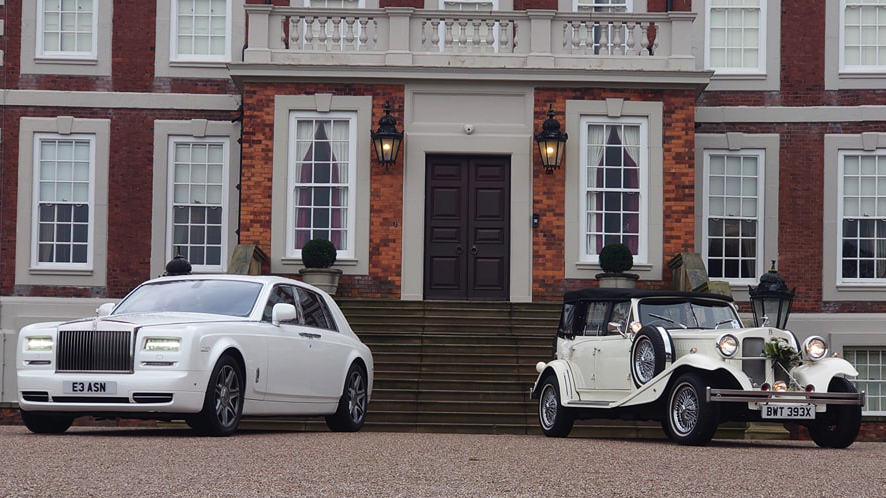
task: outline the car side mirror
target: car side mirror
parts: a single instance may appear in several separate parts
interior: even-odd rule
[[[96,311],[97,316],[100,317],[108,316],[115,307],[115,303],[104,303],[97,308]]]
[[[272,310],[272,324],[275,326],[279,326],[281,322],[291,321],[297,319],[297,313],[296,309],[292,304],[282,303],[276,303]]]
[[[625,338],[629,337],[627,333],[624,329],[625,324],[618,322],[608,322],[607,327],[608,333],[613,335],[616,333],[620,335]]]

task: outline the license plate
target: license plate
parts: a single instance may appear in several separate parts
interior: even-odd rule
[[[768,404],[762,406],[762,411],[761,415],[763,419],[815,419],[815,410],[814,405],[808,404],[798,404],[784,405]]]
[[[73,394],[77,395],[88,394],[116,394],[116,382],[112,381],[63,381],[63,389],[65,394]]]

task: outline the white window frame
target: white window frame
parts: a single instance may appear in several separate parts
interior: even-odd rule
[[[301,259],[287,253],[287,231],[290,227],[289,208],[289,190],[291,142],[296,130],[292,128],[292,113],[308,113],[353,112],[356,117],[353,163],[355,168],[348,180],[354,185],[349,201],[352,208],[354,237],[351,257],[339,257],[334,265],[348,275],[365,275],[369,274],[370,210],[370,154],[373,150],[369,140],[372,127],[373,96],[339,96],[321,93],[312,95],[278,95],[274,101],[274,121],[279,125],[274,127],[273,141],[273,180],[271,184],[271,253],[270,264],[272,273],[288,274],[297,273],[303,266]]]
[[[224,54],[216,55],[187,54],[183,55],[179,52],[177,35],[178,31],[178,23],[179,19],[177,14],[179,3],[183,1],[195,1],[193,0],[171,0],[170,5],[171,10],[170,15],[169,45],[170,49],[169,56],[172,62],[231,62],[232,10],[233,0],[225,0],[225,40],[224,44],[225,48]]]
[[[845,200],[845,163],[847,157],[875,157],[886,169],[886,149],[877,149],[872,151],[850,150],[842,150],[838,152],[837,161],[838,174],[837,189],[837,225],[839,229],[838,238],[838,267],[837,280],[838,284],[861,285],[886,285],[886,276],[880,278],[874,277],[844,277],[842,273],[843,257],[841,248],[844,239],[843,228]],[[878,193],[877,185],[874,185],[874,194],[863,197],[874,197],[874,207],[875,213],[860,213],[853,218],[864,218],[872,220],[879,220],[886,217],[879,214],[880,208],[876,205],[881,203],[886,204],[886,191]],[[886,183],[886,172],[885,175],[873,177]],[[877,240],[886,240],[886,233],[882,238]],[[878,165],[874,167],[878,170],[881,166]],[[878,258],[874,258],[875,265]]]
[[[113,6],[113,0],[94,0],[93,9],[93,47],[90,53],[78,52],[43,52],[43,0],[22,2],[22,26],[31,26],[31,29],[21,29],[21,42],[20,61],[22,74],[66,74],[96,76],[111,76],[111,57]]]
[[[584,132],[581,123],[583,118],[600,119],[638,118],[646,120],[647,125],[645,155],[647,177],[645,193],[647,217],[641,231],[645,237],[646,254],[644,260],[636,256],[631,272],[640,275],[641,280],[660,280],[663,276],[665,255],[660,252],[664,244],[663,193],[664,155],[663,151],[664,123],[664,103],[653,101],[632,101],[616,98],[601,100],[566,100],[565,125],[566,132],[573,137],[581,137]],[[581,139],[570,139],[566,145],[566,158],[573,163],[563,167],[566,187],[565,208],[565,277],[572,279],[593,279],[601,270],[599,264],[582,258],[583,244],[582,198],[586,192],[580,176]]]
[[[715,68],[709,85],[705,91],[775,91],[780,89],[781,53],[781,0],[760,0],[761,18],[759,49],[760,53],[757,69],[731,70],[727,68]],[[710,0],[692,0],[691,11],[698,13],[694,23],[695,32],[693,53],[698,54],[696,58],[696,67],[700,70],[713,70],[710,66]]]
[[[765,74],[767,53],[766,55],[766,11],[765,4],[766,0],[760,0],[760,4],[758,8],[759,14],[759,19],[757,43],[758,58],[756,67],[746,67],[714,66],[711,59],[711,51],[712,47],[711,36],[711,21],[712,17],[711,13],[714,8],[712,4],[712,0],[705,0],[705,50],[704,54],[705,68],[713,70],[720,74]],[[732,48],[744,49],[746,46],[731,47]],[[749,7],[739,7],[743,9],[749,9]],[[741,29],[747,28],[743,25]]]
[[[226,29],[226,57],[178,57],[174,38],[176,31],[176,18],[175,14],[178,0],[156,0],[156,39],[154,73],[156,77],[219,79],[229,80],[231,76],[226,64],[233,62],[246,42],[246,27],[245,0],[227,0]]]
[[[295,163],[301,161],[296,155],[296,133],[298,121],[303,119],[318,120],[346,120],[349,124],[349,129],[347,172],[348,180],[346,184],[348,190],[346,212],[346,249],[337,249],[337,259],[354,259],[355,225],[356,221],[355,204],[356,179],[357,137],[357,112],[328,112],[324,113],[299,111],[292,111],[290,115],[290,137],[288,153],[289,163],[287,178],[286,251],[286,257],[301,259],[302,255],[301,249],[295,249],[295,237],[294,188],[298,185],[304,185],[295,180]]]
[[[154,141],[151,246],[151,275],[159,275],[165,271],[165,265],[175,256],[173,247],[172,228],[173,171],[171,162],[174,152],[173,143],[208,141],[225,143],[224,153],[225,171],[223,179],[222,248],[221,268],[217,268],[206,265],[192,265],[192,273],[207,273],[225,272],[237,241],[237,230],[239,219],[239,210],[237,189],[240,179],[240,146],[238,142],[240,135],[240,126],[238,122],[192,119],[188,120],[154,120]]]
[[[846,12],[849,7],[846,0],[840,0],[839,21],[838,29],[839,31],[839,69],[840,73],[878,73],[881,75],[886,72],[886,64],[878,65],[848,65],[845,60],[846,52]],[[881,1],[881,11],[880,13],[884,15],[882,27],[886,32],[886,2]],[[880,40],[880,45],[886,44],[886,39]],[[851,2],[857,4],[859,4],[863,2]],[[866,4],[872,6],[876,4]]]
[[[45,33],[45,13],[46,0],[37,0],[37,34],[36,39],[37,47],[36,52],[38,58],[48,57],[52,58],[63,59],[67,58],[93,60],[97,59],[98,33],[98,22],[100,5],[98,0],[91,0],[93,5],[91,25],[91,47],[89,51],[63,51],[47,50],[44,45]]]
[[[106,286],[108,230],[108,185],[110,134],[110,119],[78,119],[68,116],[50,118],[21,118],[19,128],[19,164],[26,167],[19,168],[18,181],[17,215],[19,235],[16,239],[15,278],[16,285],[31,285],[101,287]],[[36,264],[35,242],[38,237],[35,224],[39,214],[36,209],[39,199],[36,182],[39,176],[36,166],[39,155],[36,149],[39,137],[60,137],[64,139],[83,136],[92,138],[94,144],[90,182],[92,206],[90,214],[89,255],[89,264]]]
[[[222,210],[220,248],[220,260],[218,265],[197,264],[189,258],[193,271],[202,273],[211,272],[224,272],[226,268],[226,255],[229,254],[228,239],[229,223],[226,222],[230,205],[229,198],[230,142],[227,137],[200,137],[172,135],[169,137],[168,156],[168,182],[167,191],[168,195],[167,228],[166,236],[167,244],[166,260],[170,260],[177,255],[174,233],[175,187],[175,154],[176,146],[180,144],[216,144],[222,146],[221,200],[218,206]]]
[[[77,134],[63,135],[55,133],[35,133],[33,144],[34,149],[33,176],[33,189],[31,228],[31,247],[30,256],[32,269],[88,270],[92,270],[95,248],[94,244],[95,234],[95,185],[96,139],[94,134]],[[88,210],[87,248],[86,261],[81,263],[69,262],[39,262],[39,238],[40,228],[39,216],[41,200],[40,195],[41,144],[45,141],[70,141],[87,142],[89,146],[89,163]]]
[[[649,126],[647,118],[631,117],[612,118],[600,116],[582,116],[580,122],[580,140],[579,175],[582,195],[579,196],[579,211],[581,231],[579,261],[585,263],[599,264],[599,254],[591,254],[586,240],[590,234],[590,229],[587,225],[590,214],[587,204],[587,197],[590,192],[588,176],[588,127],[592,125],[638,125],[640,129],[639,134],[639,156],[637,160],[639,186],[638,191],[639,198],[638,231],[638,248],[634,258],[635,262],[642,264],[649,262],[647,220],[649,216],[649,204],[647,191],[649,187],[648,157],[649,137]],[[606,187],[596,190],[605,193]]]
[[[337,0],[336,3],[349,3],[356,4],[352,6],[346,5],[341,6],[343,7],[327,7],[329,1],[325,0],[304,0],[304,6],[307,8],[326,8],[339,9],[362,8],[366,8],[366,0]],[[376,6],[372,8],[377,8],[377,4]],[[322,3],[323,5],[318,5]]]
[[[702,237],[701,251],[703,261],[708,265],[710,244],[709,221],[712,217],[710,206],[711,194],[709,190],[711,174],[711,156],[726,156],[753,157],[757,159],[756,196],[756,216],[755,220],[757,224],[755,250],[755,269],[752,276],[744,278],[712,277],[710,278],[727,280],[731,285],[753,285],[757,283],[759,276],[766,271],[764,241],[766,232],[765,209],[766,151],[762,149],[744,149],[733,151],[726,149],[706,149],[703,153],[703,170],[704,182],[702,188],[704,192],[702,210],[703,214],[701,223]],[[743,220],[742,215],[729,218]]]
[[[588,0],[585,4],[578,0],[572,0],[573,12],[596,12],[594,8],[602,8],[615,6],[620,7],[625,7],[625,12],[633,12],[634,5],[634,0],[603,0],[608,3],[597,4],[597,2],[602,0]]]
[[[886,415],[886,348],[873,346],[851,346],[843,345],[843,356],[855,366],[859,371],[859,376],[851,381],[856,385],[859,392],[866,391],[868,401],[863,409],[863,415],[872,416],[881,416]],[[870,378],[869,371],[866,373],[864,369],[857,360],[857,354],[861,352],[867,354],[874,352],[879,352],[881,363],[876,365],[880,370],[883,376],[878,379]],[[880,393],[875,395],[871,394],[869,389],[860,383],[870,383],[879,384]],[[880,410],[869,410],[870,402],[871,398],[876,398],[879,402],[880,406]]]

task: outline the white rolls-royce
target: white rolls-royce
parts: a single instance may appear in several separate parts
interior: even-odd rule
[[[714,294],[690,292],[597,288],[566,292],[552,360],[535,365],[539,375],[530,395],[539,401],[539,422],[546,436],[563,437],[570,433],[575,419],[616,418],[660,421],[664,432],[676,443],[702,446],[711,440],[719,424],[728,421],[793,422],[807,427],[811,437],[819,446],[843,448],[852,444],[858,435],[865,395],[858,392],[850,379],[859,374],[846,360],[830,355],[822,337],[812,336],[800,343],[792,332],[768,326],[744,328],[731,298]]]
[[[141,284],[117,304],[108,303],[99,307],[95,317],[60,323],[37,323],[20,329],[17,348],[17,391],[22,420],[35,433],[58,433],[66,431],[78,415],[184,421],[198,433],[217,436],[232,435],[243,416],[325,416],[328,427],[335,431],[357,431],[363,426],[373,383],[373,361],[370,349],[354,334],[340,309],[328,294],[302,282],[274,276],[208,275],[160,277]]]

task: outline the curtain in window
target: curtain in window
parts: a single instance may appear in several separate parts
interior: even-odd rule
[[[595,184],[590,186],[594,191],[590,195],[594,200],[594,208],[596,212],[592,232],[596,232],[592,253],[598,254],[607,243],[620,242],[626,244],[635,255],[639,250],[639,168],[635,158],[639,157],[640,150],[639,146],[640,130],[638,126],[590,126],[589,144],[598,141],[608,128],[608,136],[605,147],[589,147],[589,155],[596,165]]]
[[[334,184],[348,184],[347,168],[349,161],[348,157],[350,132],[348,128],[348,122],[342,121],[335,121],[332,126],[331,157],[331,176],[330,180],[333,185],[331,197],[331,223],[330,240],[338,250],[346,250],[346,220],[345,211],[347,204],[347,187],[338,186]]]

